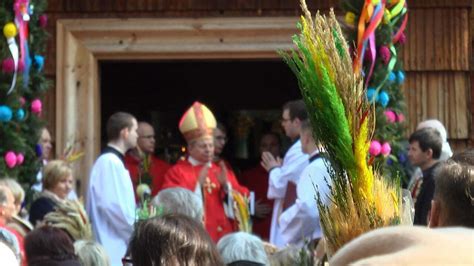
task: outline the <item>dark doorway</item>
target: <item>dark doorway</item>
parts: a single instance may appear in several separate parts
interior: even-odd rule
[[[131,62],[117,61],[100,61],[101,81],[102,143],[105,143],[104,126],[108,117],[116,111],[126,111],[132,113],[140,120],[151,121],[155,128],[157,137],[157,154],[170,161],[176,160],[174,152],[179,152],[184,142],[179,133],[177,124],[181,115],[196,100],[200,101],[208,106],[213,112],[217,119],[229,127],[230,142],[226,148],[226,154],[231,157],[235,154],[232,142],[232,129],[239,126],[239,119],[248,115],[253,121],[248,141],[249,151],[248,160],[255,156],[255,144],[258,140],[260,131],[279,130],[280,109],[283,103],[289,100],[300,98],[300,94],[295,77],[287,66],[280,60],[185,60],[175,60],[171,61],[135,61]]]

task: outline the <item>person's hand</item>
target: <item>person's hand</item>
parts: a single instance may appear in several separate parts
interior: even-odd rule
[[[228,174],[226,165],[225,165],[224,161],[221,160],[219,163],[220,168],[221,166],[221,171],[218,176],[218,180],[220,183],[222,187],[226,188],[227,186],[227,174]]]
[[[261,202],[261,200],[257,200],[255,203],[255,217],[260,218],[264,218],[272,211],[272,207],[269,205]]]
[[[198,182],[200,183],[201,187],[203,186],[206,180],[206,177],[208,177],[209,165],[206,164],[200,171],[198,178]]]
[[[276,167],[280,167],[282,165],[282,161],[280,157],[275,158],[270,152],[263,152],[261,158],[262,159],[261,164],[264,169],[268,171]]]

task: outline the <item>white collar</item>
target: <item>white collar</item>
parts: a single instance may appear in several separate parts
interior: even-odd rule
[[[109,142],[107,145],[108,146],[113,148],[120,152],[121,154],[125,156],[125,151],[121,150],[123,149],[118,146]]]
[[[212,162],[203,163],[197,160],[191,156],[188,156],[188,162],[191,163],[192,166],[202,165],[206,165],[211,166]]]

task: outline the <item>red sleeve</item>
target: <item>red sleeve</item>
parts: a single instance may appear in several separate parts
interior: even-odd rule
[[[235,175],[235,174],[231,168],[229,168],[228,170],[227,168],[228,173],[227,177],[228,179],[228,183],[229,181],[232,186],[232,188],[240,193],[245,196],[249,196],[249,191],[246,187],[239,184]]]

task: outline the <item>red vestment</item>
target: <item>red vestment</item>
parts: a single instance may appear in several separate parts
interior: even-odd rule
[[[240,180],[241,180],[242,185],[246,186],[250,191],[254,191],[255,195],[255,201],[259,201],[272,207],[274,201],[267,198],[268,185],[269,181],[268,182],[269,175],[267,171],[260,165],[250,169],[243,172]],[[264,240],[269,240],[269,235],[271,223],[271,215],[269,214],[264,218],[253,218],[253,233],[259,236]]]
[[[224,209],[224,204],[227,196],[225,191],[218,180],[218,176],[221,172],[221,168],[218,164],[212,163],[208,171],[208,178],[205,183],[201,188],[204,203],[205,223],[205,227],[212,239],[216,242],[223,236],[234,231],[233,221],[226,216]],[[190,190],[194,192],[198,183],[198,177],[203,165],[198,165],[194,166],[187,160],[179,160],[166,174],[162,189],[177,187],[181,187]],[[233,189],[244,195],[248,195],[248,190],[244,187],[240,186],[237,181],[234,174],[228,168],[228,174],[227,179]]]
[[[152,197],[156,195],[161,188],[164,178],[165,174],[171,166],[169,164],[153,155],[150,155],[151,160],[150,161],[149,173],[152,178],[152,183],[151,187],[152,191]],[[125,166],[129,171],[132,181],[134,188],[134,192],[136,195],[136,188],[139,184],[139,173],[141,160],[130,154],[125,155]]]

